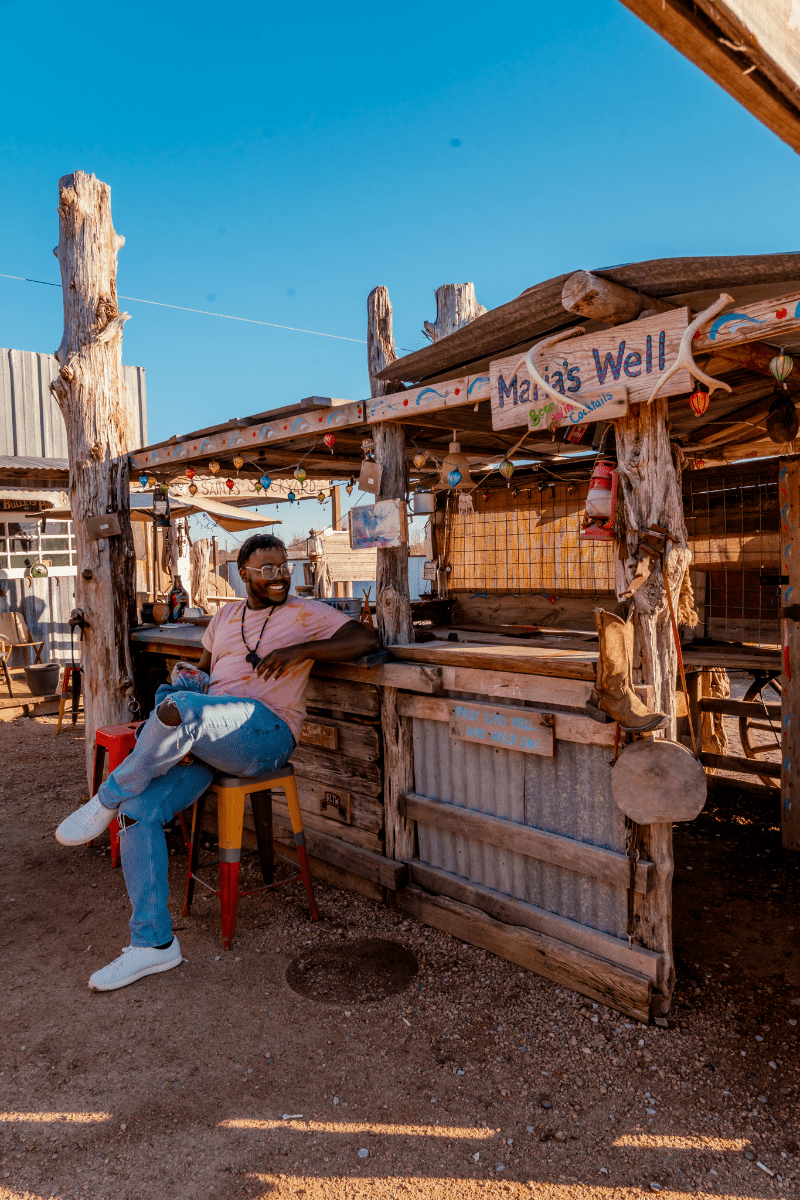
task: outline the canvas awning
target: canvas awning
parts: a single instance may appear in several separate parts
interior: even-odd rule
[[[229,533],[275,525],[283,522],[265,518],[254,512],[245,512],[210,498],[195,496],[188,502],[181,500],[179,505],[171,505],[170,518],[177,519],[188,516],[196,512],[205,512],[218,524]],[[153,520],[152,508],[131,508],[130,513],[131,521],[148,522]],[[72,520],[70,509],[49,510],[42,514],[49,520]]]

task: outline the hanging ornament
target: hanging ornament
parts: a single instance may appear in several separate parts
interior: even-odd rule
[[[770,370],[774,378],[779,382],[783,382],[793,369],[793,361],[792,357],[781,350],[781,353],[773,358],[770,363]]]
[[[413,456],[413,464],[417,469],[421,469],[425,466],[428,457],[426,453],[419,452]]]
[[[306,479],[307,475],[306,471],[302,467],[298,466],[294,473],[294,477],[298,482],[302,483]]]
[[[262,490],[262,486],[260,482],[261,481],[256,480],[253,485],[257,493],[258,493]]]
[[[139,482],[142,488],[146,487],[148,483],[149,479],[148,475],[144,473],[139,475]]]
[[[362,439],[361,448],[365,456],[370,455],[374,449],[374,440],[369,438]]]
[[[208,468],[212,475],[216,475],[220,470],[220,466],[219,461],[213,460],[208,463]]]
[[[504,458],[499,467],[499,471],[503,478],[509,481],[515,471],[514,464],[506,458]]]
[[[240,455],[234,456],[233,463],[234,467],[238,470],[244,465],[244,459]]]
[[[272,481],[268,474],[265,473],[261,476],[259,481],[262,488],[267,491],[271,485]]]
[[[154,489],[157,485],[157,480],[154,475],[150,474],[147,480],[147,486]]]
[[[197,493],[198,489],[196,485],[192,482],[189,486],[188,491],[193,497]]]
[[[331,451],[333,454],[333,447],[336,441],[335,436],[332,432],[328,432],[323,435],[323,440],[325,444]]]
[[[689,396],[689,403],[695,415],[698,417],[702,416],[708,408],[710,400],[710,396],[708,392],[699,387]]]
[[[458,513],[462,516],[469,516],[474,513],[473,496],[469,493],[460,492],[458,496]]]
[[[325,493],[321,490],[317,495],[317,499],[320,504],[323,504],[327,498]]]
[[[228,477],[225,482],[225,486],[232,491],[235,485],[234,480]]]
[[[288,499],[291,505],[295,500],[296,498],[296,495],[294,491],[289,491],[288,495]]]
[[[459,443],[455,440],[449,444],[448,453],[441,464],[440,475],[440,486],[454,488],[460,485],[467,488],[472,484],[469,468],[469,462],[466,456],[461,453]]]
[[[345,487],[345,490],[348,495],[351,495],[354,489],[354,485],[352,483],[348,483]]]
[[[196,473],[193,467],[190,466],[185,469],[185,475],[190,481],[194,479]]]
[[[456,467],[449,472],[447,477],[450,488],[457,487],[462,480],[461,472]]]

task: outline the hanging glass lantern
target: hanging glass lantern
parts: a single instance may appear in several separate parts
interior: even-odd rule
[[[306,540],[307,544],[306,551],[308,557],[310,561],[315,561],[323,557],[324,553],[324,546],[321,538],[318,532],[311,530],[309,536]]]
[[[196,473],[193,467],[190,466],[185,469],[185,475],[190,481],[194,479]]]
[[[306,471],[302,467],[298,466],[294,473],[294,477],[298,482],[302,483],[306,479],[307,475]]]
[[[228,478],[225,482],[225,486],[232,491],[235,485],[234,479]]]
[[[417,469],[421,469],[425,466],[428,457],[426,453],[419,452],[413,456],[413,464]]]
[[[701,388],[697,388],[689,397],[689,402],[695,416],[699,417],[703,415],[709,407],[710,397],[709,393]]]
[[[291,505],[295,500],[296,498],[296,495],[294,491],[289,491],[288,495],[288,499]]]
[[[509,481],[515,471],[514,464],[506,458],[504,458],[499,467],[499,471],[503,478]]]
[[[447,477],[450,488],[453,488],[458,486],[462,479],[461,473],[456,467],[449,472]]]
[[[220,466],[219,462],[215,460],[211,460],[208,465],[208,468],[212,475],[216,475],[220,470]]]
[[[192,482],[189,486],[188,491],[193,497],[198,491],[197,485]]]
[[[323,435],[323,440],[325,444],[331,451],[333,454],[333,447],[336,441],[335,436],[332,432],[328,432]]]
[[[244,465],[244,459],[240,455],[234,456],[233,463],[234,467],[238,470]]]
[[[147,486],[154,489],[157,485],[157,479],[153,474],[149,474],[147,481]]]
[[[142,488],[146,487],[149,480],[149,476],[145,473],[139,474],[139,482]]]
[[[791,356],[782,352],[773,358],[770,363],[770,370],[774,378],[779,382],[783,382],[793,369],[793,360]]]
[[[271,485],[272,481],[268,474],[264,473],[260,478],[259,482],[262,488],[267,491]]]
[[[317,499],[320,504],[323,504],[327,498],[325,493],[321,490],[317,495]]]

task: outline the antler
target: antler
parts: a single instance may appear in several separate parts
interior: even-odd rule
[[[693,378],[708,385],[710,394],[719,387],[731,393],[732,389],[725,381],[715,379],[704,373],[696,364],[692,355],[692,341],[696,332],[700,327],[734,300],[731,296],[723,293],[714,303],[696,316],[682,335],[676,359],[672,366],[660,376],[647,402],[651,403],[668,379],[682,369],[687,370]]]
[[[558,392],[543,379],[536,368],[534,360],[536,353],[560,342],[585,333],[585,329],[581,327],[574,327],[546,338],[536,343],[518,363],[514,369],[515,374],[523,364],[525,365],[535,385],[561,405],[566,404],[578,409],[584,408],[583,403]]]

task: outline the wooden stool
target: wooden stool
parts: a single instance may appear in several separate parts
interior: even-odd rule
[[[184,915],[190,912],[196,881],[220,899],[223,950],[229,950],[235,932],[238,898],[300,881],[304,883],[312,919],[318,921],[293,765],[288,764],[269,774],[256,777],[236,777],[217,773],[205,794],[197,800],[193,808],[191,841]],[[272,789],[285,791],[299,863],[299,872],[285,880],[274,882],[274,851],[272,835]],[[197,876],[205,805],[208,794],[216,794],[218,804],[219,888],[215,889]],[[249,796],[253,813],[264,886],[244,891],[238,890],[245,800]]]
[[[119,725],[96,729],[94,763],[92,787],[92,796],[96,795],[102,781],[104,766],[107,753],[109,770],[112,771],[124,761],[134,748],[136,743],[136,731],[143,722],[135,721]],[[111,846],[111,865],[114,869],[120,865],[119,834],[118,822],[115,817],[109,827]]]

